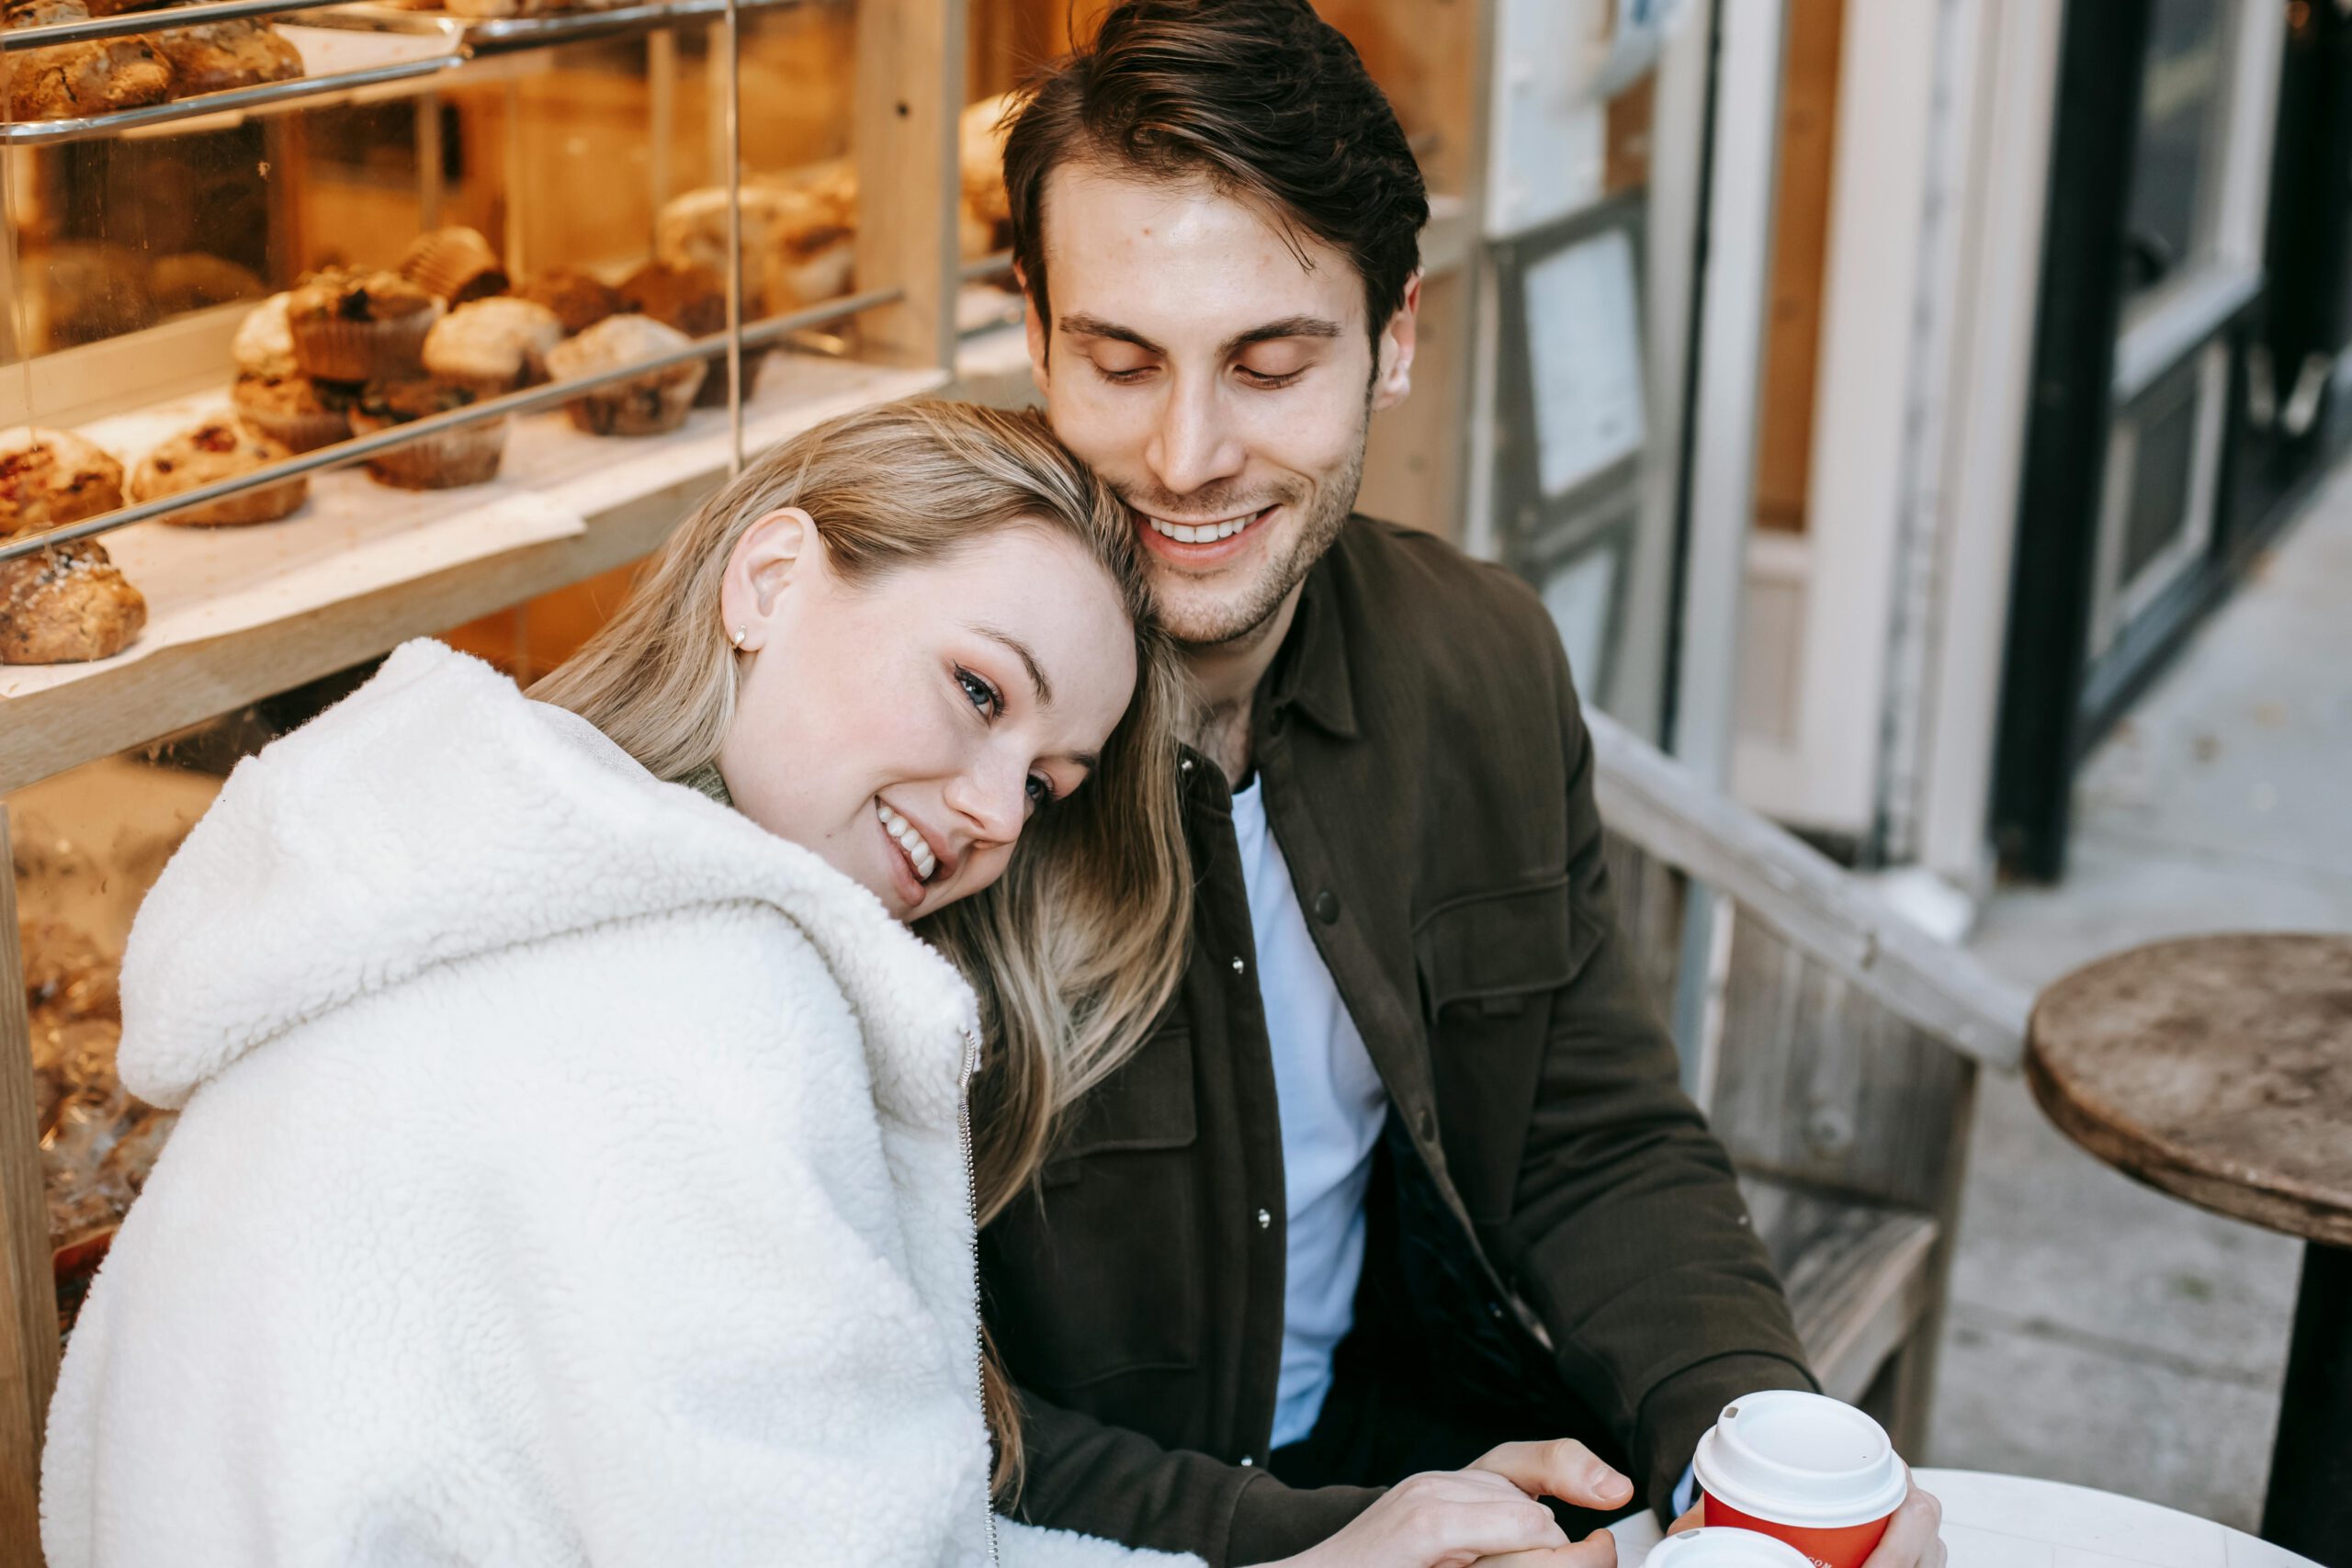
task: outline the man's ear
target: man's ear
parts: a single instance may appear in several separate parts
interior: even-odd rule
[[[1024,329],[1031,367],[1033,382],[1041,396],[1048,395],[1050,328],[1038,307],[1035,296],[1028,287],[1025,276],[1016,266],[1014,277],[1023,298]]]
[[[1411,389],[1411,371],[1417,346],[1417,318],[1423,280],[1423,274],[1418,269],[1407,281],[1398,309],[1392,315],[1374,343],[1379,363],[1374,385],[1373,406],[1375,411],[1393,407],[1408,396]]]
[[[744,652],[756,650],[770,639],[796,581],[812,571],[823,571],[824,545],[809,513],[797,507],[786,507],[764,514],[745,530],[731,551],[722,582],[721,613],[729,640]]]

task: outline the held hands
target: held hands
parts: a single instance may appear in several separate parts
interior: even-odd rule
[[[1887,1532],[1862,1568],[1947,1568],[1947,1551],[1939,1539],[1940,1504],[1932,1495],[1917,1489],[1915,1482],[1889,1523]],[[1702,1506],[1695,1506],[1672,1524],[1668,1532],[1675,1535],[1702,1525]]]
[[[1417,1474],[1393,1487],[1353,1522],[1315,1548],[1266,1568],[1614,1568],[1614,1540],[1604,1529],[1574,1545],[1538,1497],[1550,1496],[1576,1505],[1605,1508],[1623,1506],[1632,1496],[1632,1484],[1576,1441],[1505,1443],[1464,1471]]]

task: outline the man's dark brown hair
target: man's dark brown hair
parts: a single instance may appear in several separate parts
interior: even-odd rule
[[[1065,163],[1091,164],[1112,173],[1170,182],[1207,177],[1223,192],[1261,205],[1293,237],[1308,233],[1351,258],[1364,284],[1369,330],[1376,336],[1402,303],[1406,286],[1419,265],[1418,233],[1429,217],[1423,178],[1390,107],[1348,39],[1315,14],[1307,0],[1127,0],[1107,15],[1091,42],[1057,62],[1037,81],[1009,132],[1004,158],[1014,259],[1042,320],[1052,322],[1042,230],[1046,176]]]

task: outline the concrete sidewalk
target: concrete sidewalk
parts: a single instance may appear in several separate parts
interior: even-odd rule
[[[2301,1255],[2300,1243],[2204,1213],[2132,1183],[2075,1148],[2047,1125],[2019,1078],[1987,1076],[1981,1091],[1928,1455],[1933,1465],[2023,1472],[2137,1495],[2250,1530],[2258,1521]],[[2034,989],[2101,953],[2174,935],[2230,929],[2352,930],[2352,466],[2336,473],[2270,557],[2092,759],[2080,782],[2070,872],[2058,887],[2005,890],[1992,901],[1972,945],[1995,968]]]

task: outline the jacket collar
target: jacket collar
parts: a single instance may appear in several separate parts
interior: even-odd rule
[[[1335,738],[1355,739],[1358,730],[1334,559],[1337,545],[1310,569],[1303,583],[1298,608],[1282,650],[1268,671],[1266,693],[1275,711],[1294,706]]]

